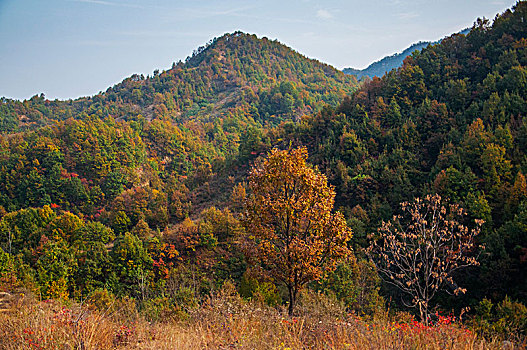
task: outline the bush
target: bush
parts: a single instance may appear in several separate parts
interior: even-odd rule
[[[253,300],[257,301],[262,302],[270,306],[275,306],[280,305],[282,301],[279,290],[273,282],[259,279],[251,274],[249,271],[244,274],[240,283],[239,292],[242,297]]]
[[[112,293],[105,289],[97,289],[90,294],[87,300],[87,303],[90,308],[99,310],[103,312],[110,310],[114,306],[115,302],[115,297]]]
[[[337,299],[343,302],[348,309],[360,314],[372,315],[384,309],[384,299],[379,295],[380,279],[372,263],[365,260],[358,260],[353,257],[351,257],[346,260],[341,262],[334,271],[329,272],[323,279],[314,284],[314,289],[326,293],[334,294]]]
[[[482,300],[475,309],[476,313],[471,322],[472,327],[477,333],[486,337],[497,337],[501,339],[511,339],[519,342],[524,341],[527,334],[527,307],[519,302],[512,301],[507,297],[498,304],[493,304],[490,300],[486,299]]]
[[[177,305],[173,301],[166,297],[159,297],[147,300],[142,304],[142,308],[141,313],[148,321],[153,322],[168,322],[176,320],[180,318],[185,315]]]
[[[15,288],[17,284],[17,280],[16,276],[14,263],[12,257],[8,253],[4,252],[2,248],[0,248],[0,291],[7,291],[7,292],[11,291]]]

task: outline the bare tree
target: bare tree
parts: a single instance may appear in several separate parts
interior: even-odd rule
[[[476,260],[474,237],[480,232],[480,228],[483,221],[476,219],[475,228],[470,229],[462,224],[463,218],[466,214],[458,205],[449,205],[448,209],[443,205],[441,197],[437,194],[427,196],[423,199],[417,199],[411,203],[406,202],[401,204],[403,215],[394,216],[391,221],[383,223],[379,230],[379,236],[370,245],[368,252],[385,281],[395,286],[410,297],[411,301],[406,306],[418,308],[422,322],[428,322],[429,304],[431,300],[439,290],[447,286],[452,294],[465,293],[466,289],[457,286],[453,280],[452,273],[460,268],[479,264]]]

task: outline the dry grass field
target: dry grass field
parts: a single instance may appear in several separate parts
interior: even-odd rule
[[[304,296],[298,310],[298,317],[289,318],[285,309],[272,308],[256,301],[250,302],[239,297],[233,288],[225,288],[220,292],[212,296],[199,307],[187,312],[186,316],[162,315],[158,321],[150,322],[130,303],[122,302],[105,310],[96,309],[87,303],[83,305],[73,304],[66,306],[54,301],[38,301],[31,297],[20,295],[11,298],[0,314],[0,349],[165,349],[505,349],[514,349],[511,344],[495,340],[485,340],[447,317],[442,317],[433,325],[427,327],[411,319],[404,321],[402,317],[396,322],[383,315],[367,318],[346,314],[345,309],[329,298],[315,294]]]

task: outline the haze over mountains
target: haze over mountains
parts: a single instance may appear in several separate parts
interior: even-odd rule
[[[383,58],[370,64],[369,66],[363,69],[348,68],[344,68],[343,72],[350,75],[353,75],[360,79],[366,76],[371,78],[374,77],[380,77],[391,70],[400,67],[403,63],[404,59],[410,55],[415,51],[420,51],[429,45],[433,45],[442,41],[440,40],[434,42],[426,41],[421,41],[414,44],[400,52]],[[471,30],[468,28],[458,33],[465,35]]]

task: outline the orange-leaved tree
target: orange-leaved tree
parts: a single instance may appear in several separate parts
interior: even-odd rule
[[[335,194],[333,187],[328,185],[326,177],[317,170],[306,163],[308,153],[305,148],[287,150],[273,149],[264,160],[254,166],[249,175],[249,185],[251,192],[245,201],[244,222],[247,232],[246,251],[251,261],[255,261],[277,281],[284,284],[288,288],[289,306],[289,315],[293,313],[299,290],[308,282],[319,279],[325,271],[333,269],[338,259],[350,253],[347,244],[353,233],[347,226],[342,213],[332,213]]]
[[[371,243],[368,251],[380,273],[384,276],[386,282],[393,285],[411,298],[408,306],[418,308],[422,322],[428,323],[430,302],[439,290],[443,289],[448,292],[448,288],[455,294],[462,293],[466,291],[455,283],[452,276],[455,271],[461,268],[478,264],[475,257],[477,249],[474,238],[480,231],[483,220],[476,220],[474,228],[469,228],[462,224],[465,213],[457,204],[446,206],[440,195],[427,195],[424,199],[417,198],[411,203],[405,202],[401,204],[403,215],[395,215],[391,221],[383,223],[379,230],[379,237]]]

